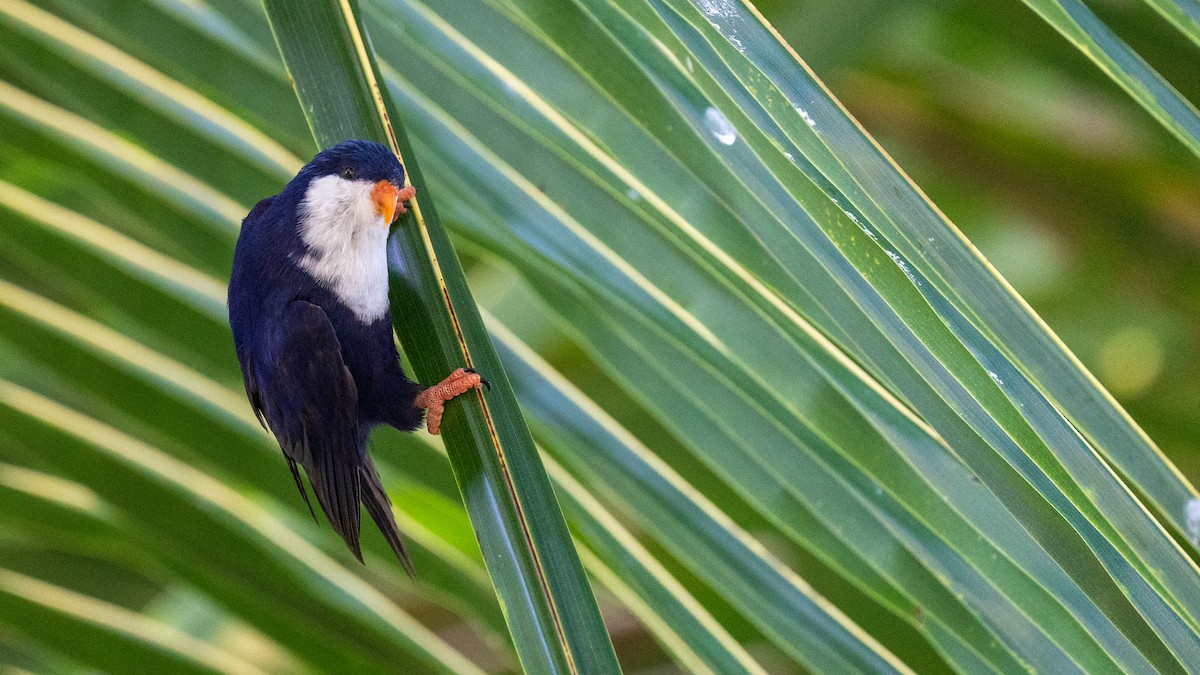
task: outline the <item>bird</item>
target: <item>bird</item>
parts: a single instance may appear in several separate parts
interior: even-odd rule
[[[415,574],[367,445],[371,430],[384,424],[406,432],[419,429],[424,417],[429,433],[438,434],[445,403],[456,396],[490,384],[471,368],[458,368],[438,384],[426,387],[406,377],[395,344],[388,294],[387,241],[391,227],[415,194],[396,155],[384,144],[350,139],[319,152],[278,194],[259,201],[245,217],[235,248],[228,292],[229,321],[247,395],[258,421],[275,435],[299,492],[316,520],[299,468],[303,469],[324,515],[358,560],[363,561],[360,540],[360,504],[366,509],[411,578]]]

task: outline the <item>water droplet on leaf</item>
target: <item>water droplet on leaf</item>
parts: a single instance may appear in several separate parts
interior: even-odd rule
[[[737,133],[733,125],[723,113],[714,107],[709,107],[705,112],[705,121],[709,130],[717,140],[726,145],[731,145],[737,140]]]

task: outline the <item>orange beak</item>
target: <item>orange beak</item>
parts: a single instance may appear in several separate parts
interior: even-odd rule
[[[377,213],[384,218],[385,223],[390,224],[395,220],[399,194],[400,190],[392,182],[385,180],[378,181],[372,191],[372,198],[376,205]]]
[[[403,203],[415,197],[415,188],[411,185],[399,188],[393,183],[387,180],[380,180],[374,187],[372,191],[372,197],[376,205],[378,214],[382,216],[387,224],[394,222],[398,215],[408,212]]]

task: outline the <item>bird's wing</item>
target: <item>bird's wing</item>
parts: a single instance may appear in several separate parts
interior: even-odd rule
[[[273,196],[270,196],[259,201],[255,205],[243,220],[243,224],[254,222],[267,211],[277,195]]]
[[[270,364],[262,364],[246,377],[248,393],[257,413],[265,419],[281,445],[302,495],[308,499],[295,466],[303,465],[319,504],[334,528],[361,562],[359,539],[361,486],[366,459],[358,424],[358,395],[355,383],[343,360],[341,347],[329,318],[319,306],[305,301],[293,301],[287,306],[282,320],[268,339],[273,343],[265,352],[275,355]]]

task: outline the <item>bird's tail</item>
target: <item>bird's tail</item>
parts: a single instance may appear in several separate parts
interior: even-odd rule
[[[415,572],[393,516],[390,502],[369,454],[362,452],[361,458],[337,460],[332,453],[326,453],[326,462],[303,465],[318,501],[334,529],[344,540],[357,559],[363,561],[359,537],[360,503],[367,510],[410,577],[415,579]],[[293,472],[298,488],[307,503],[308,498],[298,474],[293,467]]]
[[[359,470],[361,490],[360,497],[363,505],[371,516],[405,569],[410,578],[415,579],[415,570],[403,542],[394,519],[390,501],[383,487],[370,456],[365,454]]]
[[[347,459],[333,452],[327,452],[311,463],[302,463],[319,504],[336,532],[341,536],[357,559],[363,561],[359,539],[360,527],[359,501],[367,498],[362,493],[360,474],[356,466],[358,462],[352,459]],[[302,485],[297,481],[306,502],[307,498]]]

